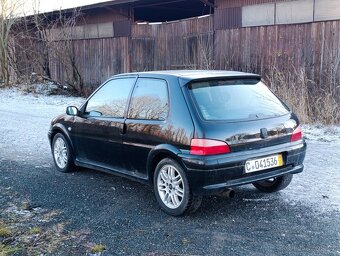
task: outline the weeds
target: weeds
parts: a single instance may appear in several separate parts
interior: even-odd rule
[[[314,121],[318,121],[327,124],[334,124],[339,123],[340,117],[340,110],[339,101],[337,101],[336,96],[336,95],[329,91],[322,91],[321,95],[317,98],[316,99],[313,105],[314,108],[313,111],[318,119]]]
[[[43,230],[39,227],[34,227],[30,229],[29,232],[30,234],[35,235],[40,234],[42,231]]]
[[[84,245],[88,233],[84,231],[70,231],[66,229],[67,223],[58,221],[61,211],[44,209],[39,207],[34,207],[28,200],[18,196],[17,192],[2,188],[0,185],[0,194],[5,196],[8,201],[7,203],[0,205],[0,256],[15,255],[80,255],[85,253],[86,249]],[[69,254],[65,254],[66,250]]]
[[[104,245],[100,243],[101,244],[96,244],[90,248],[90,253],[93,254],[98,254],[102,252],[106,249]]]
[[[332,80],[333,86],[329,86],[321,85],[309,78],[304,69],[297,70],[295,67],[285,67],[285,70],[280,70],[275,64],[264,77],[265,82],[268,84],[272,91],[278,95],[298,116],[301,122],[306,123],[338,124],[340,123],[340,100],[338,100],[340,96],[340,81],[339,81],[339,86],[335,86],[334,77],[329,77],[328,83],[324,77],[324,83],[330,85]]]
[[[6,227],[2,224],[0,222],[0,237],[6,238],[7,237],[11,236],[12,232]]]
[[[310,106],[308,94],[308,84],[313,83],[307,77],[303,70],[298,71],[294,69],[292,72],[281,71],[276,67],[274,66],[265,77],[266,82],[273,92],[281,98],[300,118],[302,122],[306,123],[310,123],[309,112]]]
[[[0,256],[7,256],[12,255],[21,250],[20,249],[19,247],[5,245],[0,243]]]

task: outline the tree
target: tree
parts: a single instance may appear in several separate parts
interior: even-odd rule
[[[60,65],[61,69],[64,73],[64,78],[57,83],[66,83],[76,91],[81,94],[83,91],[83,81],[75,56],[73,39],[78,20],[81,14],[79,9],[75,9],[71,11],[66,11],[61,10],[53,15],[47,16],[39,12],[39,0],[33,0],[30,5],[30,13],[26,15],[22,0],[0,0],[0,69],[1,67],[0,80],[7,87],[13,78],[27,79],[34,72],[42,75],[48,79],[53,80],[51,76],[51,65]]]
[[[10,55],[10,36],[12,28],[16,21],[17,21],[16,12],[15,12],[18,8],[18,2],[7,0],[0,0],[0,57],[1,75],[2,81],[5,86],[8,86],[10,82],[10,61],[9,63]]]
[[[76,91],[76,92],[81,94],[83,90],[83,80],[78,67],[74,50],[74,43],[73,43],[76,27],[81,14],[79,9],[74,9],[71,11],[65,12],[61,10],[53,16],[46,16],[36,11],[32,17],[31,15],[29,20],[26,16],[26,23],[30,24],[29,28],[33,28],[33,34],[31,29],[26,28],[25,30],[27,33],[26,40],[31,42],[28,44],[33,46],[31,50],[25,52],[30,54],[33,58],[29,58],[35,62],[34,66],[37,70],[42,71],[45,76],[52,78],[50,68],[51,65],[60,65],[62,70],[64,71],[64,80],[57,82],[62,83],[66,83]]]
[[[79,70],[75,52],[73,40],[76,33],[77,22],[78,22],[81,16],[80,9],[75,8],[72,12],[66,13],[59,11],[59,14],[55,20],[51,24],[49,31],[49,36],[45,36],[48,41],[50,51],[54,53],[53,57],[57,59],[61,64],[66,74],[66,82],[77,92],[81,94],[83,93],[83,80],[81,74]]]

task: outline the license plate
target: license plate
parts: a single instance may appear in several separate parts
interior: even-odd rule
[[[266,157],[250,160],[246,161],[245,166],[245,172],[248,173],[259,171],[272,168],[281,166],[283,165],[283,161],[281,153],[277,155],[274,155]]]

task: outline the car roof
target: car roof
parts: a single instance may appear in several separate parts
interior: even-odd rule
[[[216,70],[165,70],[163,71],[153,71],[141,72],[127,73],[114,76],[114,77],[121,76],[126,76],[133,75],[143,77],[150,77],[154,76],[158,77],[167,76],[171,76],[185,79],[186,80],[196,80],[209,78],[230,77],[253,77],[260,78],[260,76],[256,74],[240,72],[236,71]]]

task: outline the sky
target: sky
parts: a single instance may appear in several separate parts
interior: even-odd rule
[[[25,0],[27,1],[23,1],[22,9],[25,14],[33,14],[35,10],[39,9],[39,12],[46,12],[63,9],[71,8],[76,7],[93,4],[96,3],[110,1],[108,0],[51,0]]]
[[[49,11],[58,10],[61,8],[65,9],[75,7],[101,2],[105,2],[105,0],[57,0],[52,1],[48,0],[40,0],[40,10],[46,12],[44,11]]]

